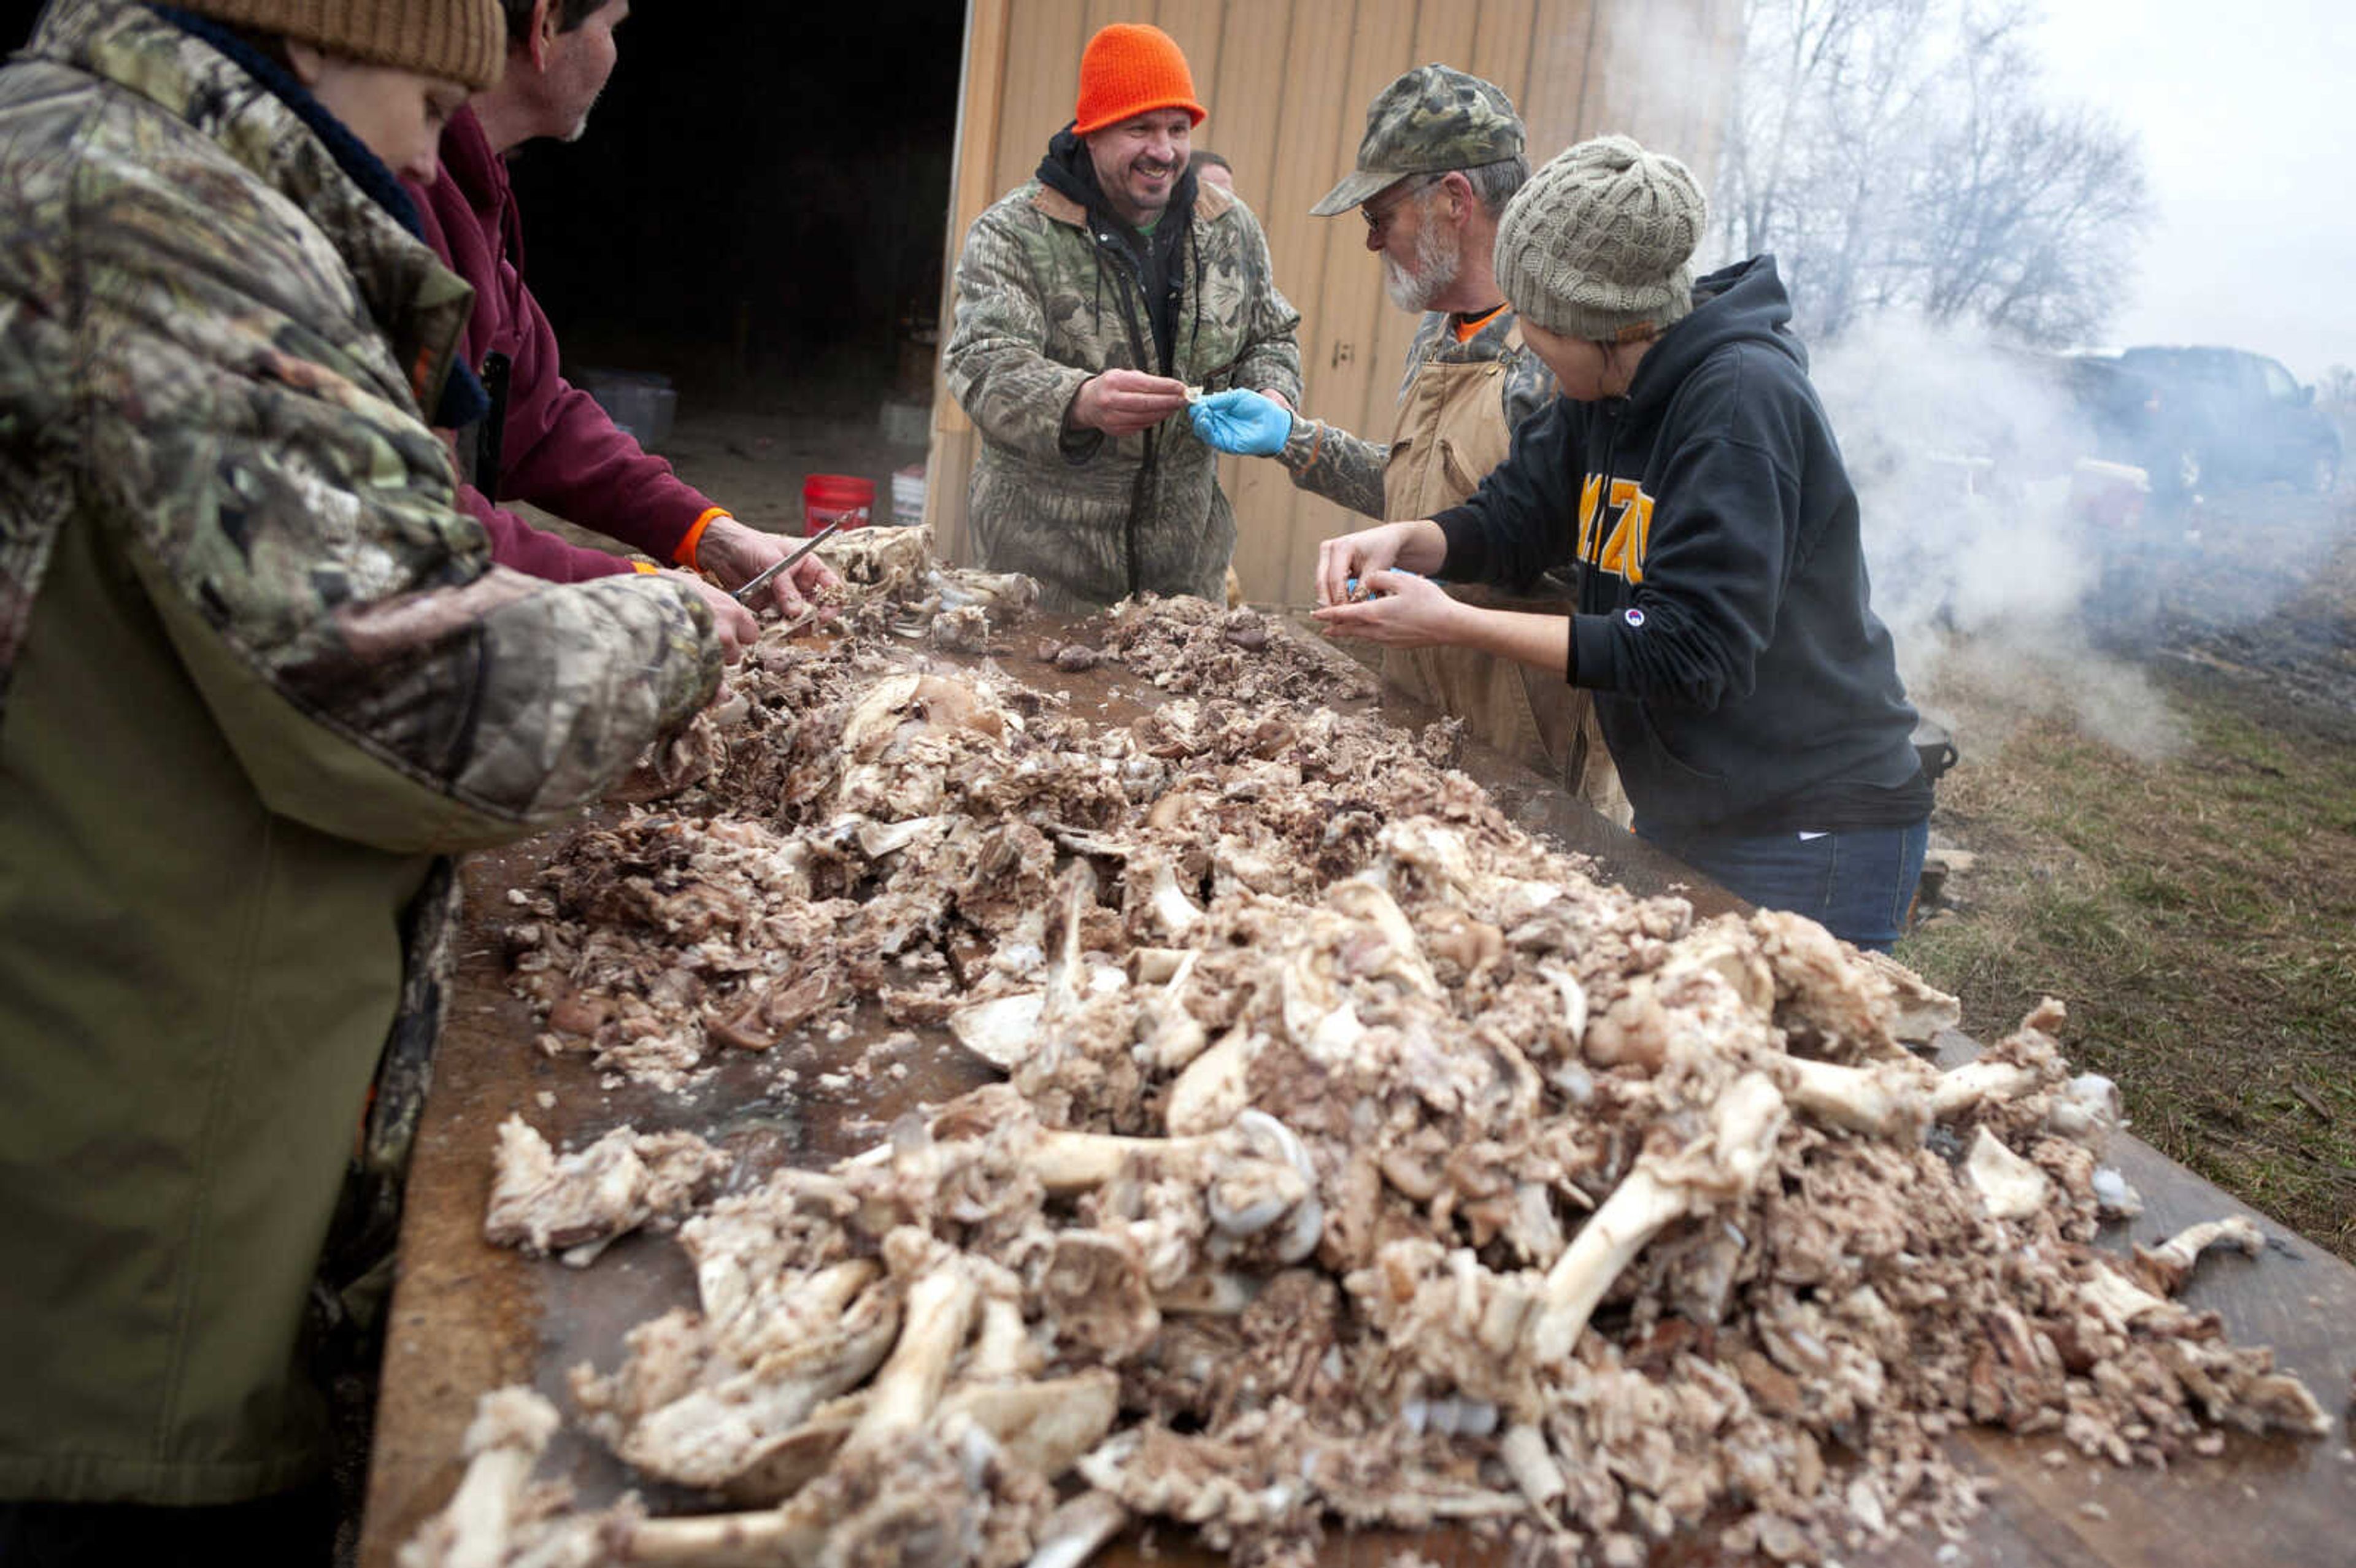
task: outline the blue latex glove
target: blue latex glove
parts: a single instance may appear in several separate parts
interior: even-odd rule
[[[1197,436],[1206,444],[1227,453],[1268,456],[1280,453],[1292,429],[1292,416],[1281,404],[1254,390],[1237,389],[1208,395],[1189,406],[1187,414]]]

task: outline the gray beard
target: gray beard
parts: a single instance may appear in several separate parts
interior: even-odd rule
[[[1462,248],[1453,231],[1428,226],[1417,234],[1412,266],[1402,266],[1387,255],[1382,259],[1387,293],[1397,307],[1410,314],[1422,314],[1432,308],[1432,303],[1455,285],[1461,271]]]

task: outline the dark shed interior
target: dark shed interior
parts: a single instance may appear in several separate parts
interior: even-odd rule
[[[562,342],[567,370],[596,366],[661,373],[680,386],[682,405],[772,411],[823,406],[868,415],[898,381],[917,400],[928,395],[929,346],[910,343],[937,311],[965,11],[955,0],[869,0],[840,7],[728,0],[640,0],[619,32],[620,64],[579,143],[528,144],[511,165],[526,219],[528,275]],[[29,34],[38,5],[5,0],[0,43],[13,51]]]
[[[530,279],[565,346],[568,364],[591,362],[663,372],[680,384],[683,401],[701,396],[734,403],[879,398],[895,378],[912,323],[929,325],[938,307],[965,8],[952,0],[871,0],[841,7],[701,0],[637,6],[620,34],[621,61],[580,143],[528,145],[511,168],[527,222]]]

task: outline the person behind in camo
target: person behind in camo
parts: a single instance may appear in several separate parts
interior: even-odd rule
[[[955,270],[956,316],[942,358],[947,384],[980,434],[969,509],[981,564],[1037,578],[1045,609],[1084,613],[1143,592],[1222,600],[1237,529],[1215,475],[1216,455],[1181,417],[1191,387],[1250,387],[1290,407],[1301,395],[1296,314],[1274,285],[1265,237],[1247,207],[1218,188],[1201,187],[1187,167],[1191,131],[1205,118],[1177,43],[1151,26],[1117,23],[1096,33],[1083,53],[1076,120],[1053,138],[1034,176],[980,214],[968,234]]]
[[[1278,458],[1299,485],[1370,517],[1426,517],[1464,500],[1482,476],[1505,457],[1513,431],[1556,398],[1554,373],[1526,345],[1519,320],[1496,286],[1492,256],[1500,215],[1528,176],[1523,124],[1506,94],[1491,82],[1437,63],[1408,69],[1373,100],[1354,170],[1312,209],[1321,217],[1359,211],[1394,304],[1423,316],[1408,353],[1389,442],[1372,442],[1238,389],[1204,400],[1189,411],[1198,435],[1222,451]],[[1624,827],[1629,810],[1586,693],[1546,674],[1472,647],[1386,648],[1384,675],[1407,694],[1464,720],[1472,735],[1566,785],[1600,813]],[[1449,592],[1468,602],[1562,613],[1562,596],[1509,598],[1475,584],[1450,584]]]
[[[1510,455],[1462,506],[1324,541],[1318,562],[1319,618],[1334,632],[1398,646],[1476,646],[1589,689],[1634,811],[1633,830],[1756,904],[1806,914],[1857,945],[1886,950],[1901,933],[1921,869],[1933,792],[1910,737],[1917,720],[1897,673],[1891,635],[1871,609],[1856,496],[1813,386],[1772,258],[1759,256],[1694,282],[1688,265],[1707,217],[1702,193],[1685,166],[1620,136],[1581,143],[1547,164],[1509,204],[1497,236],[1495,272],[1533,348],[1553,368],[1563,395],[1515,432]],[[1580,567],[1576,613],[1568,617],[1471,605],[1448,597],[1428,577],[1525,585],[1566,561]]]
[[[663,576],[554,585],[493,565],[482,528],[455,507],[452,453],[434,430],[476,416],[482,392],[454,356],[469,294],[421,240],[396,171],[430,178],[440,123],[498,72],[504,37],[492,0],[52,0],[0,78],[0,1561],[12,1564],[327,1564],[335,1535],[323,1404],[298,1347],[320,1249],[387,1041],[431,1043],[455,948],[455,852],[518,838],[571,817],[710,699],[722,667],[710,613],[692,589]]]
[[[461,353],[492,387],[496,405],[487,419],[460,433],[467,484],[460,501],[491,533],[496,560],[559,582],[653,569],[605,551],[576,547],[496,506],[498,499],[520,500],[670,564],[706,598],[732,660],[759,634],[754,616],[726,593],[783,557],[793,541],[748,526],[685,482],[561,372],[557,336],[525,281],[521,216],[504,165],[508,155],[536,137],[577,141],[617,60],[616,30],[631,13],[629,0],[499,0],[508,41],[499,80],[453,117],[439,139],[439,178],[411,185],[429,243],[477,292]],[[771,581],[762,602],[791,615],[836,577],[815,553]],[[694,573],[707,572],[723,586],[714,590]]]
[[[1189,153],[1188,166],[1201,185],[1214,186],[1232,196],[1237,194],[1233,177],[1232,165],[1225,156],[1210,149],[1195,148]]]

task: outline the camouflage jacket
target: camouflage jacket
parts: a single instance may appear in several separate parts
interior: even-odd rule
[[[1447,313],[1426,313],[1409,349],[1400,389],[1401,399],[1426,365],[1504,361],[1507,367],[1502,390],[1503,416],[1509,432],[1555,398],[1558,389],[1553,373],[1532,349],[1507,341],[1517,318],[1509,306],[1483,325],[1469,342],[1458,342]],[[1372,442],[1321,421],[1300,417],[1279,457],[1298,486],[1365,516],[1385,518],[1385,469],[1390,443]]]
[[[0,1497],[212,1504],[296,1483],[322,1456],[296,1363],[296,1326],[376,1062],[406,993],[428,997],[449,852],[520,837],[596,798],[642,748],[706,701],[719,668],[707,611],[676,585],[633,577],[558,587],[492,568],[482,528],[455,507],[452,458],[419,412],[442,385],[471,296],[367,190],[393,185],[385,170],[211,46],[123,0],[53,0],[28,50],[0,75],[0,1249],[16,1273],[0,1307]]]
[[[1047,609],[1092,610],[1141,591],[1220,598],[1235,538],[1234,516],[1215,477],[1216,452],[1199,442],[1183,416],[1135,436],[1066,432],[1063,418],[1083,381],[1105,368],[1140,368],[1215,390],[1236,386],[1279,392],[1297,404],[1301,384],[1296,312],[1275,287],[1265,237],[1248,208],[1212,187],[1200,189],[1183,256],[1184,293],[1172,366],[1159,365],[1134,261],[1119,237],[1093,231],[1082,205],[1033,179],[991,206],[971,226],[956,268],[956,320],[943,356],[948,385],[982,436],[970,496],[972,527],[984,566],[1037,577]]]

